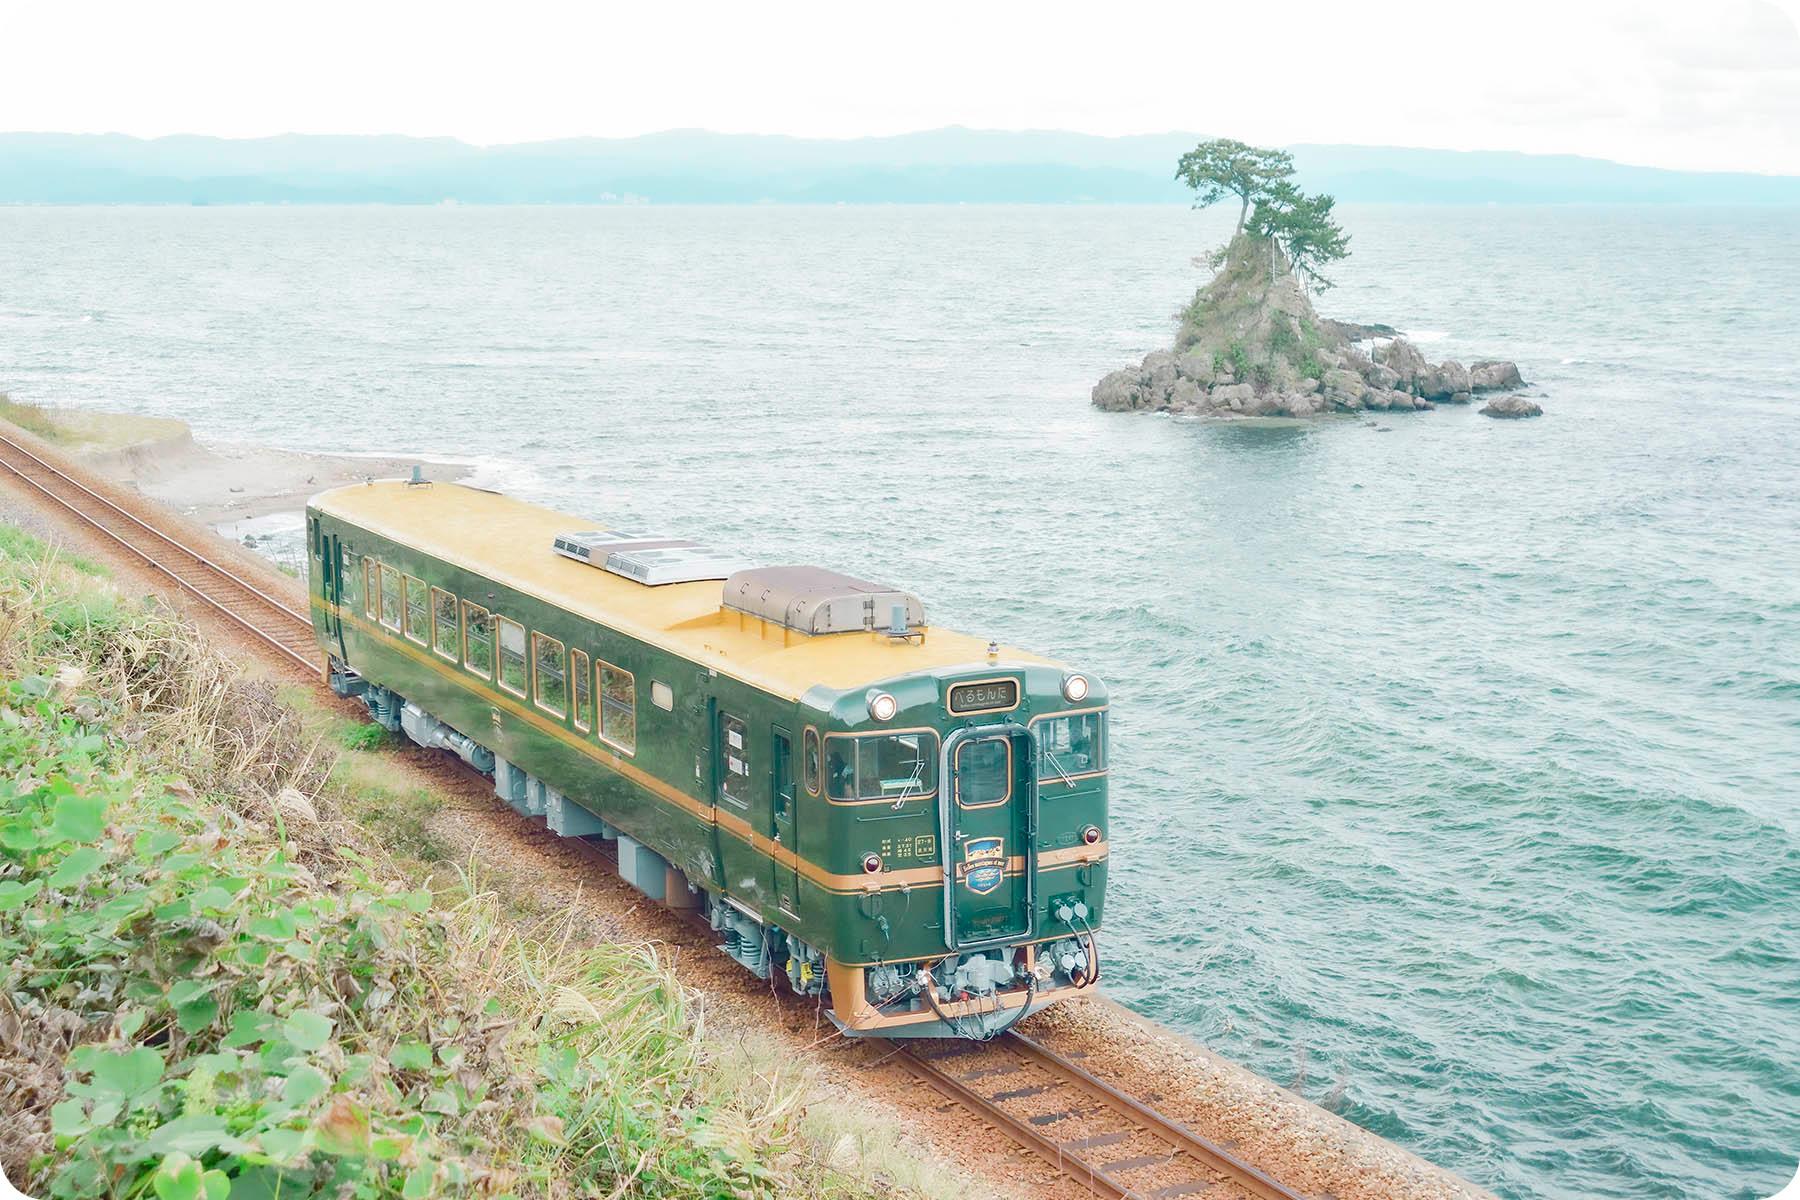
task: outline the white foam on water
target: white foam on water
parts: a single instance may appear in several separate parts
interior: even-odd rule
[[[1404,333],[1404,337],[1416,345],[1435,343],[1446,339],[1451,336],[1448,331],[1432,330],[1411,330]]]

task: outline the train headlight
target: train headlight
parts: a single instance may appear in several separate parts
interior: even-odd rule
[[[1084,842],[1089,845],[1094,845],[1100,840],[1101,832],[1097,826],[1090,824],[1084,828],[1081,835]]]
[[[884,692],[871,692],[867,698],[867,707],[870,717],[877,721],[885,722],[894,718],[898,710],[898,702],[891,694]]]
[[[1090,687],[1088,679],[1083,675],[1076,673],[1065,674],[1062,684],[1062,693],[1069,702],[1079,702],[1083,700],[1089,695]]]
[[[872,874],[878,873],[882,867],[882,861],[879,855],[870,852],[862,858],[862,867],[865,873]]]

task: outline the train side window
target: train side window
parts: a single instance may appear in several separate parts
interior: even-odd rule
[[[429,590],[423,581],[407,574],[404,578],[405,599],[404,632],[407,638],[422,645],[427,644],[430,636],[430,613]]]
[[[1099,773],[1105,769],[1105,740],[1101,712],[1094,712],[1044,718],[1033,723],[1038,739],[1040,780],[1045,781]]]
[[[526,634],[522,624],[502,616],[496,617],[498,649],[498,680],[501,687],[522,697],[526,695],[527,679]]]
[[[593,678],[588,654],[580,650],[570,650],[570,678],[573,684],[574,702],[573,723],[577,729],[586,732],[593,728]]]
[[[490,613],[483,607],[466,600],[463,605],[463,662],[467,669],[485,679],[493,677],[493,637]]]
[[[967,741],[957,747],[954,768],[955,790],[958,805],[963,808],[992,807],[1003,803],[1010,797],[1012,781],[1012,748],[1010,738],[991,737]]]
[[[567,713],[567,692],[566,655],[564,643],[540,633],[532,633],[535,690],[533,695],[539,707],[560,717]]]
[[[628,754],[635,751],[635,680],[633,674],[609,663],[603,661],[598,664],[600,703],[600,738]]]
[[[667,683],[652,680],[651,699],[653,705],[665,711],[672,711],[674,702],[672,688]]]
[[[820,789],[821,775],[821,754],[820,739],[817,730],[809,727],[805,730],[803,752],[803,770],[805,787],[808,794],[817,795]]]
[[[380,592],[379,565],[372,557],[364,556],[363,561],[365,614],[369,619],[377,619],[379,615],[379,598]]]
[[[443,589],[433,587],[431,591],[433,618],[433,649],[440,655],[452,661],[457,659],[460,634],[457,598]]]
[[[402,617],[402,575],[398,570],[382,563],[380,567],[381,583],[381,603],[380,618],[381,624],[397,632],[401,629]]]
[[[834,735],[826,739],[826,777],[829,799],[844,801],[884,800],[896,803],[934,794],[937,784],[937,745],[936,736],[926,731],[914,732],[856,737]]]
[[[727,713],[720,713],[722,739],[723,769],[721,777],[721,791],[723,798],[741,807],[748,808],[750,801],[750,759],[746,724],[742,719]]]

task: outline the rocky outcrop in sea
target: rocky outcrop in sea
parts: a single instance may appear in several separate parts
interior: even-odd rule
[[[1232,244],[1219,271],[1184,313],[1174,349],[1151,352],[1140,365],[1110,372],[1093,388],[1092,404],[1106,411],[1144,411],[1212,417],[1312,417],[1330,413],[1430,410],[1440,404],[1467,404],[1479,393],[1506,393],[1525,385],[1516,364],[1500,360],[1430,363],[1417,348],[1390,326],[1342,323],[1319,318],[1276,246],[1242,236]],[[1537,404],[1504,397],[1481,410],[1489,416],[1519,417],[1541,415]]]

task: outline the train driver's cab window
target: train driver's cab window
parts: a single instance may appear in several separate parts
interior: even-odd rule
[[[750,768],[747,727],[743,720],[729,714],[721,714],[721,723],[723,766],[721,778],[721,789],[724,798],[742,807],[748,807],[750,800],[749,784]]]
[[[381,624],[396,632],[401,628],[403,602],[402,593],[402,577],[400,572],[383,563],[380,568],[381,582],[381,601],[380,618]]]
[[[493,678],[493,636],[491,615],[484,607],[465,601],[463,605],[463,662],[467,669],[485,679]]]
[[[571,650],[570,655],[570,678],[573,684],[574,704],[573,722],[576,728],[584,732],[591,730],[593,725],[593,678],[590,672],[590,657],[581,650]]]
[[[532,636],[535,686],[535,699],[538,706],[560,717],[566,713],[567,701],[566,657],[563,642],[535,632]]]
[[[602,662],[598,664],[601,724],[600,738],[629,755],[635,748],[635,680],[633,674],[609,663]]]
[[[808,728],[804,734],[803,764],[804,784],[808,794],[817,795],[820,789],[822,769],[820,737],[816,729]]]
[[[928,731],[857,737],[834,736],[826,739],[826,774],[829,798],[836,800],[888,800],[896,803],[934,793],[937,785],[937,738]]]
[[[429,639],[430,608],[427,585],[420,579],[408,575],[404,577],[405,597],[405,637],[422,645],[427,644]]]
[[[525,696],[527,688],[526,632],[522,624],[502,616],[496,618],[498,647],[499,681],[501,687],[520,696]]]
[[[1105,769],[1105,748],[1101,712],[1044,718],[1034,724],[1038,737],[1040,786],[1051,781],[1097,773]]]
[[[956,798],[962,808],[974,808],[998,805],[1008,799],[1011,790],[1012,762],[1011,739],[1003,737],[994,737],[962,742],[956,749],[954,769]]]
[[[433,615],[433,648],[440,655],[452,661],[457,660],[460,629],[458,617],[458,603],[455,596],[440,588],[431,588]]]

